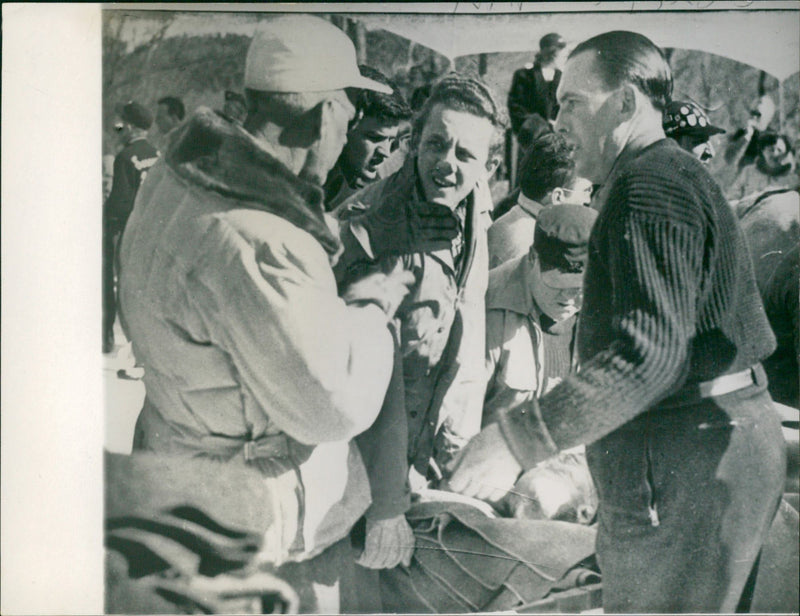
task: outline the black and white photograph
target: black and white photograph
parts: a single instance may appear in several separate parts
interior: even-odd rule
[[[796,613],[800,612],[800,195],[800,2],[677,2],[105,4],[41,15],[20,5],[4,5],[3,130],[3,381],[3,614],[141,614]]]

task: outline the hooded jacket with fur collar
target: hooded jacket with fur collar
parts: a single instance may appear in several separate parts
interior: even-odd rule
[[[339,244],[324,222],[321,188],[298,178],[249,134],[208,109],[201,109],[172,135],[167,155],[153,167],[141,188],[122,242],[120,291],[122,319],[136,356],[145,366],[146,402],[136,426],[136,447],[164,453],[215,458],[259,467],[275,495],[273,534],[266,541],[267,558],[275,562],[306,559],[345,536],[370,503],[364,465],[350,439],[370,425],[378,413],[392,370],[393,345],[384,313],[375,305],[348,306],[339,298],[329,258]]]

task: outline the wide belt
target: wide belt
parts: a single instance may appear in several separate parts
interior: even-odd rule
[[[730,393],[737,391],[758,383],[756,369],[761,367],[760,363],[758,365],[739,372],[721,376],[711,380],[699,383],[696,387],[701,398],[706,398],[724,395]]]
[[[741,371],[725,375],[706,381],[687,385],[678,393],[660,402],[657,406],[666,407],[681,406],[698,402],[704,399],[726,395],[756,385],[766,385],[767,379],[762,365],[760,363]]]

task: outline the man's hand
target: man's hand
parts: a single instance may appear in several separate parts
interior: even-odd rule
[[[469,442],[454,463],[454,471],[449,481],[450,490],[495,504],[502,499],[513,486],[523,469],[510,450],[497,424],[493,423],[485,428]]]
[[[372,250],[376,257],[424,252],[449,248],[452,240],[459,234],[458,220],[452,210],[443,205],[424,202],[415,203],[407,207],[406,203],[389,202],[370,210],[356,220],[356,224],[362,225],[368,233]]]
[[[400,564],[404,566],[410,565],[415,543],[414,535],[404,515],[400,515],[395,517],[382,520],[367,520],[365,549],[356,562],[361,566],[372,569],[382,569],[393,568]]]
[[[360,303],[373,303],[381,307],[390,319],[394,318],[395,313],[415,281],[413,273],[403,269],[402,264],[399,260],[390,272],[375,271],[357,280],[347,287],[341,296],[347,304]]]

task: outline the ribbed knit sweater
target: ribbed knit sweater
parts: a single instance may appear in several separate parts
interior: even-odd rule
[[[660,140],[625,158],[610,187],[608,199],[597,220],[591,238],[578,343],[581,372],[568,378],[540,400],[538,406],[500,423],[514,453],[527,468],[555,450],[595,442],[670,396],[681,397],[681,390],[699,382],[743,370],[767,357],[775,349],[775,340],[764,311],[741,230],[718,185],[699,162],[668,139]]]

